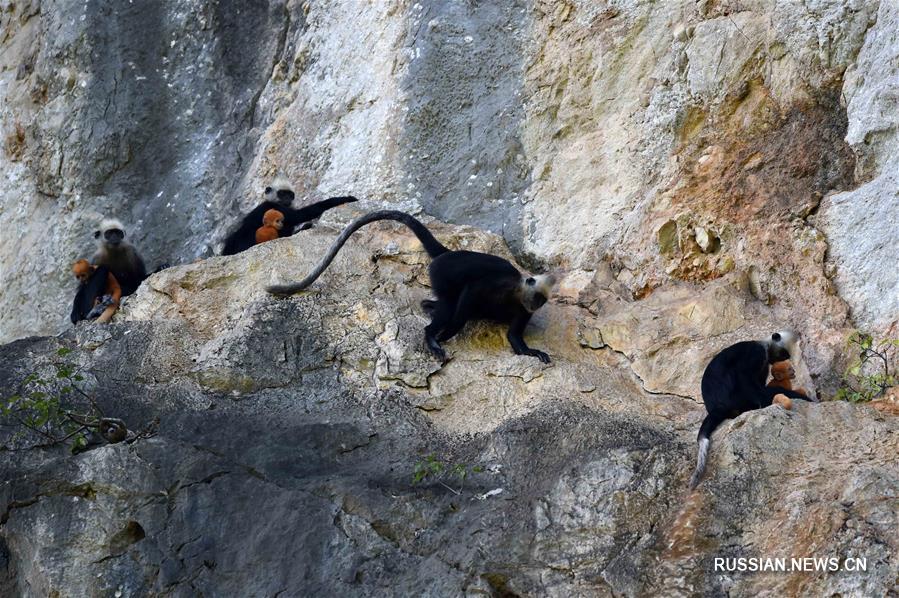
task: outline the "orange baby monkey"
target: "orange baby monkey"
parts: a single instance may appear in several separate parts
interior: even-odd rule
[[[104,266],[97,267],[92,265],[85,259],[80,259],[73,264],[72,271],[80,283],[74,302],[71,317],[73,323],[86,319],[96,317],[98,322],[106,323],[110,320],[118,308],[122,293],[120,285],[114,275]],[[96,312],[102,308],[102,313],[97,317]]]
[[[772,364],[770,369],[772,377],[772,380],[768,382],[767,387],[777,387],[789,390],[793,390],[803,395],[808,396],[804,389],[800,388],[793,389],[792,381],[795,377],[795,370],[789,360],[783,360]],[[774,397],[773,402],[781,405],[787,410],[791,409],[792,401],[784,395],[779,394]]]
[[[263,216],[263,226],[258,229],[255,234],[255,238],[257,244],[279,238],[279,233],[282,229],[284,225],[284,213],[274,209],[268,209]]]

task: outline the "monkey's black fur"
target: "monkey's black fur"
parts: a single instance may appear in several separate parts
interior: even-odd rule
[[[278,295],[288,295],[301,291],[310,285],[322,274],[351,234],[366,224],[380,220],[392,220],[402,223],[413,231],[433,260],[429,267],[432,290],[438,299],[422,301],[422,306],[433,320],[425,329],[425,341],[429,350],[442,360],[447,359],[440,342],[449,340],[460,331],[469,320],[485,319],[509,324],[507,337],[515,353],[534,356],[547,363],[551,360],[546,353],[528,347],[523,338],[523,332],[533,313],[547,301],[545,288],[539,286],[534,278],[525,279],[515,266],[503,258],[473,251],[451,251],[440,243],[421,222],[409,215],[398,211],[377,211],[364,216],[348,225],[331,247],[328,254],[311,274],[297,284],[267,287],[269,292]]]
[[[257,229],[263,226],[263,217],[266,211],[273,209],[280,211],[284,216],[284,227],[279,233],[279,237],[289,237],[295,232],[296,227],[321,217],[324,212],[330,209],[344,204],[358,201],[356,197],[350,196],[332,197],[312,204],[299,209],[294,208],[290,205],[294,198],[293,190],[283,189],[277,192],[278,201],[264,201],[243,218],[239,226],[229,234],[224,244],[222,255],[233,255],[248,249],[256,244],[255,236]]]
[[[148,277],[142,261],[139,267],[130,270],[117,268],[112,270],[113,274],[119,282],[122,292],[123,297],[133,294],[144,280]]]
[[[770,364],[790,358],[789,349],[784,345],[781,333],[774,333],[769,341],[743,341],[730,346],[715,355],[706,368],[701,381],[701,390],[707,413],[698,433],[699,453],[697,468],[691,479],[691,488],[697,485],[704,469],[711,435],[720,424],[745,412],[770,406],[775,394],[783,394],[793,399],[810,400],[799,392],[776,387],[766,387]]]
[[[79,287],[73,302],[73,307],[69,318],[74,325],[79,321],[87,319],[93,308],[95,300],[102,297],[106,287],[109,270],[106,266],[97,266],[94,271],[86,283],[79,283]]]

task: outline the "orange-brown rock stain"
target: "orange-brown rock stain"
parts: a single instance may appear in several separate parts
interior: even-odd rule
[[[687,559],[697,559],[714,547],[714,542],[702,536],[701,531],[701,520],[706,503],[701,490],[695,490],[689,493],[671,525],[663,534],[663,548],[660,558],[664,561],[681,561]]]

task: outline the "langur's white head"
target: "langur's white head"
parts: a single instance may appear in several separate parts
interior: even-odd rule
[[[523,278],[520,291],[521,299],[522,304],[528,312],[534,313],[547,302],[551,294],[556,281],[555,277],[551,274],[544,274]]]
[[[286,206],[290,206],[295,198],[295,193],[292,185],[288,179],[278,176],[264,189],[264,200],[274,202]]]
[[[767,348],[769,364],[789,359],[797,351],[797,345],[800,335],[797,333],[787,330],[782,330],[772,334],[770,338],[764,342]]]
[[[125,235],[124,227],[120,221],[116,219],[104,219],[98,229],[94,231],[93,236],[97,239],[99,247],[116,248],[123,242]]]

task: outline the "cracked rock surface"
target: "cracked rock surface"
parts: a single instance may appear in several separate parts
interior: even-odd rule
[[[301,202],[353,193],[368,207],[391,206],[499,233],[522,262],[592,272],[609,263],[616,283],[636,298],[680,282],[692,282],[702,294],[706,283],[732,273],[752,279],[756,295],[782,324],[790,324],[815,340],[809,368],[826,385],[848,327],[896,332],[899,269],[887,267],[899,252],[897,192],[896,37],[899,7],[895,2],[823,1],[671,2],[513,1],[499,5],[452,0],[353,2],[186,0],[157,3],[0,1],[0,181],[0,228],[15,233],[0,235],[0,341],[64,331],[75,286],[68,265],[93,253],[91,232],[102,215],[119,217],[149,265],[188,263],[215,254],[236,216],[258,202],[264,185],[279,172],[294,181]]]
[[[376,224],[355,235],[312,289],[290,299],[274,299],[263,292],[264,284],[295,279],[309,270],[336,234],[324,225],[235,256],[172,268],[150,278],[110,326],[84,325],[60,337],[25,339],[0,348],[4,391],[62,346],[75,348],[74,358],[89,369],[86,384],[104,408],[135,428],[158,416],[159,434],[132,444],[106,445],[72,457],[50,449],[0,452],[3,473],[0,588],[14,595],[336,595],[749,595],[769,591],[784,595],[888,595],[896,580],[899,419],[868,407],[839,403],[799,404],[789,413],[777,406],[744,415],[717,431],[707,477],[694,493],[687,490],[702,409],[696,395],[699,367],[671,378],[651,364],[660,350],[652,335],[626,335],[611,291],[602,302],[550,302],[528,330],[527,341],[552,355],[552,364],[512,354],[501,328],[486,323],[472,326],[446,345],[451,360],[442,366],[423,351],[420,300],[427,297],[426,256],[412,235],[391,224]],[[714,557],[813,555],[867,558],[868,572],[714,574]],[[645,304],[644,321],[668,312],[659,336],[710,335],[681,360],[700,360],[732,338],[731,323],[709,331],[698,324],[696,299],[674,293]],[[479,469],[463,482],[412,484],[413,468],[428,455]],[[450,247],[505,252],[496,236],[431,222],[436,234]],[[749,290],[721,287],[719,300],[748,301]]]
[[[895,401],[872,407],[826,402],[746,414],[716,432],[708,475],[696,493],[686,491],[702,409],[698,380],[709,358],[726,345],[788,327],[803,333],[795,383],[829,400],[849,359],[844,342],[853,329],[895,339],[899,330],[899,111],[899,3],[884,0],[599,2],[594,0],[422,1],[174,0],[163,2],[0,0],[0,343],[0,390],[7,394],[64,345],[89,373],[86,384],[108,411],[135,428],[159,417],[159,434],[130,445],[104,446],[73,457],[51,450],[19,451],[1,426],[0,595],[50,596],[539,595],[895,595],[897,580],[897,430]],[[284,301],[267,296],[263,285],[302,278],[348,218],[379,206],[420,215],[450,247],[502,254],[529,270],[559,274],[557,293],[528,326],[527,342],[552,356],[552,364],[512,354],[501,327],[477,323],[447,345],[450,360],[442,366],[422,349],[428,259],[413,236],[388,223],[359,231],[311,291]],[[176,266],[150,278],[107,327],[69,326],[73,260],[93,254],[91,232],[102,215],[120,217],[151,270],[163,262]],[[263,186],[278,173],[293,180],[300,203],[350,193],[362,201],[328,212],[317,227],[232,258],[213,257],[236,216],[258,202]],[[867,557],[868,573],[714,573],[712,559],[727,556]],[[413,471],[429,455],[479,468],[463,485],[412,484]]]

